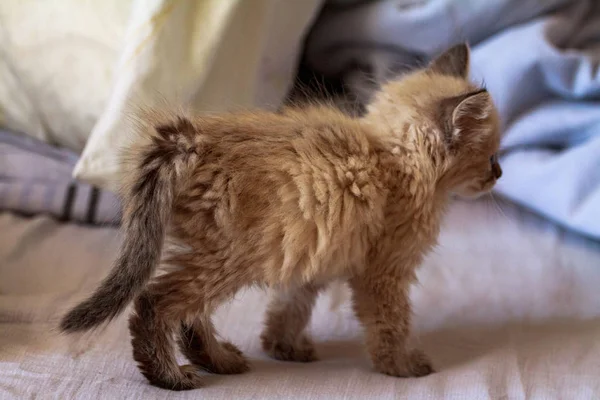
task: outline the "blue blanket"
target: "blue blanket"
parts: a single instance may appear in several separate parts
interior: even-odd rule
[[[505,173],[497,186],[497,192],[550,218],[578,232],[600,239],[600,0],[463,0],[337,1],[332,2],[317,22],[307,42],[306,61],[311,68],[326,75],[341,77],[361,102],[367,100],[374,87],[369,82],[383,80],[423,63],[452,44],[466,40],[471,42],[473,79],[484,81],[499,107],[504,127],[502,166]]]

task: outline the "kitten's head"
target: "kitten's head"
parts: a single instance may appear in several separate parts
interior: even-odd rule
[[[469,47],[464,43],[451,48],[439,56],[427,67],[384,85],[368,108],[367,118],[373,123],[384,124],[386,130],[391,129],[394,135],[401,137],[404,142],[426,152],[432,161],[438,184],[455,194],[467,197],[475,197],[491,190],[502,172],[496,157],[500,141],[500,125],[498,115],[490,94],[484,89],[469,82]]]

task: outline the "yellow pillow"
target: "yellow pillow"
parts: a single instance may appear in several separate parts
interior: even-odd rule
[[[304,34],[320,8],[321,0],[134,0],[128,29],[108,104],[95,125],[75,171],[75,176],[89,183],[105,188],[114,189],[119,170],[116,156],[120,147],[128,142],[127,118],[126,113],[130,106],[137,104],[150,105],[161,102],[186,104],[199,111],[215,111],[251,107],[276,107],[282,102],[293,80]]]
[[[112,89],[118,58],[121,52],[133,0],[56,0],[50,1],[28,0],[0,0],[0,126],[78,151],[82,150],[94,125],[105,108]]]

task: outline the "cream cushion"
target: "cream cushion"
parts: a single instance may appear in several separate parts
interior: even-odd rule
[[[303,36],[319,8],[320,0],[289,1],[279,0],[203,0],[136,0],[116,75],[116,80],[106,108],[94,128],[75,171],[75,177],[104,188],[115,188],[120,166],[116,159],[119,149],[128,142],[129,135],[127,114],[131,106],[160,104],[181,105],[200,111],[220,111],[252,107],[273,108],[281,104],[293,81]]]

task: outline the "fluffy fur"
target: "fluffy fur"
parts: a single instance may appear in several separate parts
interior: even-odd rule
[[[212,311],[246,285],[265,285],[276,291],[268,311],[261,344],[268,353],[279,360],[311,361],[317,358],[311,339],[304,332],[319,290],[333,280],[346,279],[352,288],[355,313],[365,327],[367,349],[377,371],[394,376],[424,376],[433,370],[424,352],[408,346],[411,312],[408,293],[422,258],[435,244],[444,208],[451,193],[471,196],[489,191],[502,172],[494,157],[499,144],[498,117],[488,92],[468,82],[468,47],[460,44],[443,54],[428,67],[384,86],[363,118],[351,118],[328,106],[285,109],[282,113],[259,112],[197,117],[153,111],[142,117],[141,138],[130,150],[132,162],[123,189],[125,241],[115,267],[95,293],[65,316],[60,327],[66,332],[86,331],[116,317],[132,299],[136,303],[130,321],[134,357],[146,378],[154,385],[173,390],[193,389],[202,385],[200,369],[227,375],[247,371],[248,362],[234,344],[217,342],[211,319]],[[173,335],[191,365],[179,366],[175,357]],[[152,277],[159,264],[165,269],[161,275]]]

